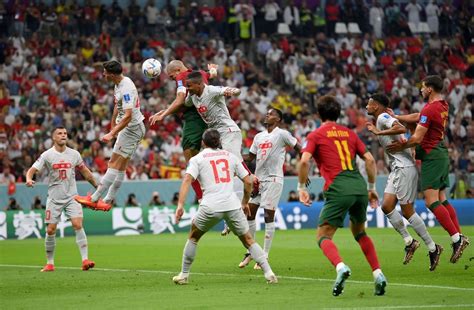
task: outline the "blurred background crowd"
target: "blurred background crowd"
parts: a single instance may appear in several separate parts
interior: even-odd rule
[[[130,1],[125,5],[114,1],[86,1],[82,4],[67,0],[45,1],[0,1],[0,183],[23,182],[25,172],[42,152],[51,147],[50,130],[61,124],[68,129],[71,147],[79,150],[87,164],[98,177],[105,173],[113,144],[102,144],[97,139],[110,128],[110,120],[113,109],[113,86],[102,77],[102,61],[116,59],[123,63],[127,75],[134,81],[139,91],[142,110],[146,118],[169,105],[175,97],[175,83],[163,72],[157,80],[147,80],[141,72],[141,62],[149,57],[159,59],[164,66],[171,59],[181,59],[190,69],[207,68],[208,63],[219,64],[218,76],[211,84],[239,87],[243,91],[239,97],[228,101],[229,112],[242,129],[244,153],[248,150],[256,133],[264,129],[263,118],[270,105],[284,111],[283,125],[303,144],[307,134],[321,124],[315,109],[315,103],[319,95],[330,94],[336,95],[344,108],[340,123],[354,129],[375,156],[379,174],[388,174],[388,166],[376,139],[365,127],[371,119],[364,110],[370,94],[380,91],[390,96],[393,110],[398,114],[417,112],[425,105],[419,93],[420,81],[428,74],[438,74],[444,78],[446,95],[450,105],[450,115],[446,138],[451,158],[451,170],[457,175],[452,190],[453,197],[462,198],[472,195],[469,177],[474,170],[474,129],[473,116],[474,82],[473,6],[470,1],[366,1],[362,0],[326,1],[181,1],[177,3],[169,1],[159,6],[152,0],[141,3]],[[180,145],[181,117],[173,116],[149,128],[128,169],[126,179],[141,180],[180,177],[185,166]],[[284,167],[286,175],[295,175],[297,154],[289,153]]]

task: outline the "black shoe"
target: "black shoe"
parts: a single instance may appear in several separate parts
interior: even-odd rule
[[[453,243],[452,242],[453,253],[450,260],[451,263],[456,263],[461,257],[465,248],[470,244],[469,240],[466,236],[462,235],[460,235],[460,239],[457,242]]]
[[[414,239],[413,239],[410,245],[405,246],[405,255],[404,259],[403,264],[408,264],[412,258],[415,252],[420,246],[420,242]]]
[[[441,245],[436,244],[435,247],[436,247],[435,251],[431,252],[428,253],[428,254],[430,261],[430,266],[429,270],[433,272],[436,268],[439,262],[440,256],[444,249],[443,248]]]

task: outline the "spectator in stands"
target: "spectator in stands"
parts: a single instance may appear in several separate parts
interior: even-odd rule
[[[127,201],[126,199],[125,205],[126,207],[135,206],[140,206],[140,203],[137,201],[136,196],[134,193],[130,193],[128,196]]]
[[[149,206],[161,206],[165,205],[165,202],[161,200],[158,192],[156,191],[152,193],[152,197],[149,203]]]
[[[291,190],[289,193],[289,195],[287,201],[290,202],[298,202],[299,200],[299,198],[296,192],[297,191]]]
[[[33,202],[31,206],[31,209],[35,210],[36,209],[46,209],[46,206],[42,204],[40,196],[35,196]]]
[[[22,210],[21,206],[19,205],[14,197],[10,197],[9,199],[9,203],[8,204],[4,210],[8,211],[9,210]]]

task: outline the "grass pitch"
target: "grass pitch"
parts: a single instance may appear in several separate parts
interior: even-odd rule
[[[80,271],[81,259],[74,238],[57,239],[55,263],[56,271],[51,273],[39,273],[40,268],[45,264],[44,240],[31,239],[22,241],[10,240],[0,242],[0,302],[2,309],[175,309],[179,308],[194,309],[310,309],[333,308],[414,309],[445,309],[474,308],[474,245],[469,246],[458,264],[449,263],[451,252],[448,235],[440,228],[429,229],[435,241],[445,248],[440,264],[435,272],[428,271],[429,261],[426,247],[422,245],[408,265],[402,265],[404,243],[394,229],[368,229],[368,233],[374,241],[383,270],[388,280],[387,294],[383,297],[373,296],[374,287],[371,271],[357,243],[353,239],[347,227],[338,231],[335,241],[345,262],[352,268],[352,276],[346,284],[345,293],[338,297],[332,297],[331,292],[336,273],[315,243],[315,230],[276,231],[269,262],[281,282],[276,285],[266,285],[261,271],[253,271],[253,263],[243,270],[237,267],[244,253],[243,247],[235,236],[221,237],[218,232],[210,232],[200,241],[196,259],[191,269],[190,285],[177,287],[170,279],[180,271],[182,251],[187,235],[181,234],[146,235],[125,237],[103,236],[89,236],[89,255],[96,263],[96,268],[86,272]],[[463,228],[463,232],[474,241],[474,226]],[[259,232],[256,240],[262,245],[263,233]]]

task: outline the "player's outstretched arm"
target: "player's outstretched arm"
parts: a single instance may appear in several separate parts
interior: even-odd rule
[[[392,109],[388,108],[387,107],[386,111],[389,115],[397,119],[398,121],[410,124],[417,123],[419,119],[420,113],[415,113],[404,115],[395,115],[395,114]]]
[[[369,131],[376,135],[395,135],[402,134],[406,133],[406,127],[402,125],[402,124],[398,122],[394,122],[391,128],[385,130],[381,130],[377,129],[375,125],[374,126],[371,122],[367,122],[366,124]]]
[[[396,141],[387,146],[387,151],[391,153],[395,153],[407,148],[410,148],[419,144],[420,144],[428,130],[428,128],[418,125],[415,130],[414,134],[412,135],[408,141]]]
[[[27,171],[26,176],[26,186],[29,187],[33,187],[35,183],[35,181],[33,179],[34,176],[38,170],[36,168],[32,167]]]
[[[184,213],[184,206],[191,184],[194,180],[194,179],[190,174],[186,173],[183,180],[179,193],[178,203],[177,208],[175,214],[175,224],[179,223],[180,220]]]
[[[311,206],[310,196],[307,189],[307,183],[310,165],[310,161],[312,157],[312,154],[308,152],[303,152],[298,166],[298,185],[297,189],[299,194],[300,203],[301,202],[306,206]]]
[[[83,163],[79,169],[80,172],[87,181],[95,188],[97,188],[98,185],[92,173],[89,169],[85,164],[84,165]]]
[[[378,204],[378,195],[376,191],[375,183],[376,179],[376,165],[375,160],[371,153],[369,152],[365,152],[362,158],[365,161],[366,171],[368,178],[368,189],[369,203],[372,208],[377,208]]]
[[[115,137],[117,136],[119,132],[125,128],[128,125],[132,118],[132,109],[128,109],[124,110],[125,113],[123,118],[122,119],[116,126],[112,127],[111,131],[107,134],[102,137],[101,141],[106,143],[110,141]]]
[[[216,77],[217,77],[218,71],[217,73],[218,65],[216,64],[208,64],[209,76],[210,79],[212,79]]]
[[[182,92],[179,92],[176,97],[175,99],[167,109],[159,111],[159,112],[155,114],[149,119],[150,125],[154,125],[156,122],[160,122],[166,117],[169,115],[176,113],[184,104],[186,96],[186,93]]]
[[[223,94],[225,97],[238,96],[240,95],[241,91],[241,90],[237,88],[228,87],[224,90]]]

